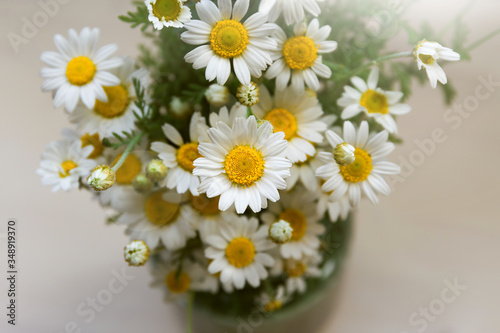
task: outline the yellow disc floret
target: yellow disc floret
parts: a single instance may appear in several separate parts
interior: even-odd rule
[[[292,240],[295,241],[299,240],[305,235],[307,227],[307,221],[305,217],[302,212],[296,209],[288,209],[284,211],[279,215],[279,220],[283,220],[288,222],[293,230],[292,235]]]
[[[177,0],[156,0],[156,2],[152,4],[152,9],[154,17],[155,16],[161,20],[170,21],[177,19],[180,15],[181,9],[181,3]]]
[[[74,169],[79,166],[76,163],[71,160],[67,160],[63,162],[62,161],[61,166],[64,172],[59,172],[59,176],[62,178],[64,178],[70,175],[70,171]]]
[[[120,168],[116,172],[116,183],[124,185],[130,185],[134,179],[142,170],[142,164],[140,160],[137,156],[133,154],[129,154]],[[122,155],[118,155],[115,159],[112,164],[112,166],[117,163],[121,156]]]
[[[69,82],[73,85],[82,86],[90,83],[93,79],[96,73],[97,69],[95,65],[92,60],[87,57],[83,56],[79,56],[74,58],[68,62],[66,69],[66,76]]]
[[[296,135],[297,129],[297,122],[295,117],[292,113],[287,110],[280,108],[275,108],[266,115],[264,119],[268,121],[272,124],[274,129],[274,133],[279,132],[285,132],[285,139],[288,140],[292,138]]]
[[[232,58],[240,56],[246,49],[249,42],[248,33],[243,24],[235,20],[223,20],[218,22],[212,30],[210,36],[210,42],[212,50],[221,57],[226,58]]]
[[[184,293],[184,292],[188,291],[191,283],[191,280],[188,274],[187,274],[183,271],[179,273],[176,271],[171,271],[167,276],[165,280],[166,285],[169,290],[173,293],[178,294]]]
[[[434,63],[435,61],[435,59],[430,55],[423,54],[419,54],[419,57],[422,62],[427,65],[430,65]]]
[[[104,149],[104,147],[98,133],[91,135],[87,133],[80,138],[82,144],[82,148],[90,145],[94,147],[94,149],[90,155],[87,157],[92,159],[97,157],[101,155]]]
[[[282,308],[283,304],[281,301],[276,300],[272,300],[266,304],[264,308],[265,311],[268,312],[273,312],[278,310]]]
[[[218,207],[219,201],[219,196],[212,198],[208,198],[206,194],[201,194],[198,196],[192,196],[191,201],[192,204],[195,209],[201,213],[205,215],[214,215],[219,213],[220,211]]]
[[[385,95],[377,91],[369,89],[362,94],[360,101],[360,105],[366,108],[369,113],[376,113],[385,114],[389,113],[389,107],[387,99]]]
[[[355,160],[352,164],[345,166],[339,166],[341,174],[346,182],[355,183],[361,182],[367,179],[373,169],[372,160],[371,156],[364,150],[356,147],[354,154],[355,154]]]
[[[103,102],[96,99],[95,107],[94,109],[96,113],[105,118],[114,118],[122,115],[127,109],[130,101],[128,92],[126,88],[122,85],[116,85],[118,86],[103,87],[108,99],[108,102]]]
[[[145,213],[149,221],[154,224],[160,227],[166,225],[173,223],[175,219],[179,212],[179,206],[177,203],[173,203],[163,200],[164,191],[157,191],[149,196],[145,204]]]
[[[253,243],[248,239],[244,237],[241,237],[233,239],[226,248],[226,256],[229,263],[233,266],[238,268],[242,268],[247,266],[251,264],[254,260],[255,254],[255,247]]]
[[[288,276],[294,278],[302,277],[305,273],[307,269],[307,265],[304,262],[291,260],[286,262],[285,267],[285,271]]]
[[[289,68],[296,70],[303,70],[312,67],[318,56],[318,49],[313,41],[309,37],[303,36],[295,36],[287,40],[283,47],[283,55],[286,62]]]
[[[248,146],[237,146],[227,154],[224,164],[224,168],[227,176],[231,182],[241,186],[250,186],[252,185],[263,176],[265,163],[262,154],[256,148]]]
[[[202,157],[198,150],[198,143],[188,143],[181,146],[177,151],[177,161],[180,166],[185,170],[191,172],[194,170],[193,162],[198,158]]]

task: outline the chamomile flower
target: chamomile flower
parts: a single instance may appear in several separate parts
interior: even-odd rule
[[[318,200],[316,208],[319,216],[324,216],[325,212],[328,212],[328,216],[331,222],[334,223],[338,221],[339,219],[346,220],[351,210],[351,206],[349,200],[347,196],[343,197],[337,201],[331,201],[330,197],[331,193],[327,193],[319,189],[317,192],[318,196]]]
[[[260,119],[269,121],[272,125],[275,133],[283,132],[288,143],[288,146],[283,154],[293,163],[306,161],[308,157],[316,155],[316,150],[313,143],[320,143],[324,140],[322,134],[327,128],[327,124],[320,119],[323,115],[323,111],[318,99],[307,92],[297,93],[290,87],[281,91],[277,90],[273,98],[265,86],[260,86],[261,93],[260,102],[252,108],[253,113]]]
[[[212,112],[209,117],[210,126],[215,127],[218,122],[221,121],[230,127],[232,126],[235,119],[239,117],[243,118],[246,117],[247,111],[247,107],[239,103],[235,103],[229,111],[227,107],[221,107],[218,113]]]
[[[293,192],[283,194],[279,202],[270,204],[268,210],[261,214],[261,219],[269,226],[278,221],[282,220],[288,222],[291,226],[293,230],[291,240],[281,245],[280,250],[281,256],[286,259],[293,258],[298,260],[304,256],[311,256],[316,254],[320,244],[318,236],[324,233],[325,229],[323,225],[319,223],[320,218],[317,214],[315,204],[315,197],[306,191],[298,189]]]
[[[275,289],[273,296],[266,292],[264,292],[258,296],[257,301],[258,306],[266,312],[270,313],[281,309],[291,298],[286,294],[285,288],[282,284]]]
[[[284,264],[284,270],[287,276],[285,283],[287,292],[290,296],[296,292],[302,294],[306,291],[307,287],[306,279],[319,277],[322,273],[320,268],[318,267],[321,262],[321,256],[318,255],[314,256],[305,257],[299,260],[286,260]]]
[[[82,148],[89,146],[93,147],[92,151],[87,158],[95,160],[99,164],[106,164],[106,155],[110,153],[110,148],[105,148],[102,143],[102,139],[98,133],[91,134],[87,133],[80,134],[74,130],[68,128],[64,128],[61,132],[63,138],[71,141],[75,141],[80,140]]]
[[[39,167],[36,172],[42,177],[41,181],[43,185],[48,185],[52,186],[52,192],[61,189],[67,192],[73,188],[78,188],[80,179],[89,176],[91,170],[96,165],[95,161],[88,158],[93,150],[93,146],[87,146],[82,148],[82,144],[80,140],[73,141],[67,140],[53,141],[47,145],[46,150],[41,156],[42,160]]]
[[[220,279],[223,284],[230,283],[237,289],[243,289],[246,283],[255,288],[260,287],[260,281],[268,278],[268,273],[265,267],[269,267],[273,266],[274,262],[273,258],[268,254],[264,252],[276,246],[267,239],[268,233],[268,226],[259,226],[258,219],[241,216],[232,221],[221,224],[217,234],[208,237],[207,240],[209,246],[205,251],[205,257],[213,260],[208,269],[209,273],[215,274],[220,272]]]
[[[218,8],[211,0],[202,0],[196,4],[196,9],[201,20],[193,20],[185,25],[186,31],[181,35],[181,39],[188,44],[201,45],[186,55],[185,60],[189,63],[193,63],[193,68],[198,69],[206,67],[206,79],[210,81],[217,79],[217,84],[224,85],[230,76],[232,67],[237,78],[243,84],[250,84],[251,76],[260,77],[262,73],[272,62],[271,56],[268,50],[276,47],[276,42],[270,37],[277,28],[275,24],[267,22],[267,15],[260,12],[251,15],[244,23],[240,22],[247,12],[249,7],[249,0],[237,0],[233,6],[231,0],[218,0]]]
[[[307,156],[307,159],[303,162],[298,162],[294,163],[291,169],[291,176],[286,179],[288,191],[292,190],[296,185],[298,183],[302,184],[308,191],[312,192],[316,192],[318,188],[318,183],[315,174],[316,169],[321,165],[316,156],[312,156],[314,157]]]
[[[144,68],[136,70],[134,59],[124,57],[122,66],[109,72],[116,75],[120,81],[116,84],[103,87],[105,94],[107,97],[107,102],[96,100],[95,105],[91,108],[86,107],[85,105],[79,104],[69,118],[72,123],[76,124],[77,130],[81,133],[99,134],[101,138],[104,137],[112,137],[112,133],[131,132],[135,127],[136,118],[133,113],[142,114],[141,110],[135,105],[134,101],[137,98],[134,86],[132,82],[133,78],[138,79],[144,89],[147,89],[149,78],[149,72]]]
[[[368,117],[372,118],[391,133],[397,133],[397,126],[393,116],[408,114],[411,110],[410,105],[398,103],[403,96],[403,92],[391,91],[385,91],[377,87],[379,78],[379,71],[377,67],[374,67],[369,76],[367,82],[358,77],[354,77],[350,80],[356,89],[349,86],[344,87],[345,90],[342,96],[338,101],[338,105],[345,107],[341,115],[342,119],[348,119],[357,115],[363,111]]]
[[[193,162],[202,155],[198,152],[199,141],[201,134],[199,130],[199,124],[205,124],[205,118],[201,117],[200,113],[196,111],[191,118],[189,130],[190,138],[191,142],[185,142],[178,130],[167,122],[162,128],[165,135],[175,146],[162,142],[153,142],[150,149],[157,152],[159,157],[169,169],[167,176],[161,185],[171,189],[175,189],[180,194],[184,193],[189,189],[192,195],[199,196],[198,189],[200,182],[200,178],[193,174],[194,167]]]
[[[276,201],[280,199],[278,191],[286,188],[285,178],[289,176],[291,164],[289,160],[281,156],[288,144],[284,139],[284,133],[279,132],[273,134],[271,124],[267,121],[258,128],[256,118],[252,116],[248,118],[235,118],[232,128],[222,122],[218,122],[215,127],[208,129],[209,142],[200,142],[199,151],[203,157],[198,159],[194,162],[195,169],[192,174],[204,178],[199,186],[200,193],[206,193],[209,198],[220,196],[219,203],[219,209],[225,211],[234,204],[237,212],[242,215],[249,206],[253,212],[259,212],[263,208],[267,207],[267,200]]]
[[[182,28],[185,24],[191,20],[191,11],[185,4],[186,0],[144,0],[145,3],[149,12],[148,20],[153,23],[154,28],[160,30],[164,27]]]
[[[273,38],[277,41],[278,45],[277,50],[272,52],[274,62],[270,67],[266,74],[267,79],[272,79],[276,78],[276,86],[278,90],[282,90],[286,88],[291,78],[293,90],[297,93],[303,93],[306,85],[314,91],[318,91],[320,87],[318,76],[325,78],[329,78],[332,73],[329,67],[323,64],[321,54],[333,52],[337,47],[337,42],[326,40],[331,32],[331,27],[326,25],[320,28],[318,19],[313,19],[308,26],[303,22],[298,23],[294,29],[295,36],[288,38],[284,31],[280,28],[274,33]]]
[[[445,72],[437,62],[439,60],[456,61],[460,61],[460,54],[454,51],[450,48],[444,47],[440,44],[436,42],[431,42],[424,40],[420,41],[413,52],[419,69],[425,68],[432,87],[436,89],[438,80],[443,84],[447,84],[447,78]]]
[[[332,192],[330,197],[332,201],[339,201],[344,195],[348,196],[351,206],[355,207],[359,203],[362,193],[369,198],[372,203],[378,203],[378,197],[377,193],[389,195],[391,191],[383,176],[386,175],[398,174],[400,171],[400,167],[393,163],[386,161],[385,157],[396,148],[393,143],[387,142],[389,133],[385,130],[379,133],[369,135],[369,127],[367,122],[363,120],[357,132],[351,122],[345,120],[344,125],[343,138],[332,131],[328,130],[326,134],[327,139],[334,150],[337,145],[347,142],[355,148],[355,160],[352,164],[345,166],[340,166],[336,163],[332,153],[328,152],[322,152],[317,155],[324,164],[316,170],[316,175],[326,181],[321,188],[325,192]]]
[[[143,240],[151,250],[159,246],[160,240],[167,250],[173,251],[183,248],[186,244],[187,240],[196,236],[196,227],[192,221],[190,212],[182,201],[181,195],[173,191],[158,190],[144,194],[131,191],[123,192],[119,199],[121,202],[119,212],[122,213],[117,219],[117,223],[127,225],[127,231],[133,239]]]
[[[96,99],[107,103],[107,96],[102,86],[114,86],[119,84],[119,79],[108,70],[121,66],[122,60],[116,57],[110,58],[117,49],[116,44],[109,44],[97,50],[99,29],[84,27],[79,35],[75,30],[70,29],[68,41],[58,33],[54,38],[55,45],[59,52],[48,51],[41,53],[41,60],[49,66],[41,69],[40,74],[42,78],[46,79],[42,85],[42,91],[50,91],[55,93],[53,103],[56,108],[64,105],[67,112],[72,112],[80,100],[90,109],[94,108]]]
[[[269,21],[275,22],[282,12],[285,19],[286,24],[289,25],[303,21],[305,16],[305,11],[316,17],[322,12],[318,2],[324,2],[324,0],[261,0],[259,10],[269,14]]]

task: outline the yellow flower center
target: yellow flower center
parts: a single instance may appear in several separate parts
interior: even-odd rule
[[[248,146],[237,146],[227,154],[224,166],[225,171],[230,181],[241,186],[250,186],[252,185],[263,176],[265,163],[262,154],[255,148]]]
[[[218,22],[211,32],[210,37],[211,48],[218,56],[225,58],[233,58],[241,55],[246,49],[249,42],[248,33],[245,27],[240,22],[233,20],[223,20]]]
[[[74,58],[68,62],[66,70],[66,76],[69,82],[73,85],[82,86],[87,84],[91,82],[94,77],[96,73],[97,69],[94,63],[87,57],[83,56],[79,56]]]
[[[59,176],[62,178],[64,178],[70,175],[70,171],[74,169],[79,166],[76,163],[71,160],[67,160],[63,162],[62,161],[61,166],[64,172],[59,172]]]
[[[133,154],[129,154],[120,168],[116,172],[116,183],[124,185],[130,185],[136,176],[141,172],[142,168],[142,163],[138,157]],[[112,164],[112,166],[116,164],[122,155],[118,155],[115,159]]]
[[[307,221],[305,217],[302,212],[296,209],[288,209],[284,211],[279,215],[279,220],[283,220],[289,223],[293,230],[292,235],[292,240],[296,241],[301,239],[305,235],[307,227]]]
[[[419,57],[422,62],[427,65],[430,65],[434,63],[435,61],[435,59],[430,55],[423,54],[419,54]]]
[[[388,104],[387,99],[385,95],[372,89],[369,89],[362,94],[360,101],[360,105],[366,108],[369,113],[376,113],[385,114],[389,113]]]
[[[130,101],[127,89],[122,85],[116,85],[118,86],[103,87],[108,99],[108,102],[103,102],[96,99],[94,111],[103,117],[108,119],[120,116],[127,110]]]
[[[265,305],[264,310],[267,312],[273,312],[278,310],[282,308],[283,304],[281,301],[276,300],[272,300]]]
[[[198,150],[198,143],[188,143],[181,146],[177,151],[177,161],[180,166],[185,170],[191,172],[194,170],[193,162],[198,158],[202,157]]]
[[[160,19],[160,20],[164,19],[166,21],[171,21],[176,19],[179,17],[181,10],[181,5],[178,0],[157,0],[152,6],[153,15]]]
[[[248,266],[253,262],[255,255],[255,248],[252,242],[248,239],[244,237],[240,237],[234,239],[230,242],[226,248],[226,256],[229,263],[233,266],[238,268],[242,268]]]
[[[314,63],[318,56],[318,49],[313,41],[309,37],[303,36],[295,36],[287,40],[283,47],[283,56],[289,68],[296,70],[301,70],[306,69],[312,67]]]
[[[149,221],[159,227],[167,225],[173,223],[175,219],[179,212],[179,206],[177,203],[173,203],[165,201],[162,197],[164,193],[163,191],[157,191],[150,195],[146,201],[145,206],[145,213]]]
[[[285,139],[288,140],[292,138],[296,135],[297,129],[297,122],[295,117],[292,113],[287,110],[279,108],[275,108],[266,115],[264,119],[268,121],[272,124],[274,129],[274,133],[279,132],[285,132]]]
[[[296,278],[303,276],[307,269],[307,268],[306,264],[300,261],[288,261],[285,266],[285,271],[289,277]]]
[[[82,144],[82,148],[90,145],[94,147],[94,149],[90,155],[87,157],[92,159],[97,157],[101,155],[104,149],[104,147],[98,133],[91,135],[87,133],[80,138]]]
[[[201,194],[198,196],[192,196],[191,201],[192,204],[194,208],[195,209],[201,213],[205,215],[214,215],[219,213],[220,211],[218,207],[219,201],[219,197],[209,198],[205,194]]]
[[[372,159],[370,155],[364,150],[356,147],[354,154],[355,154],[355,160],[352,164],[345,166],[339,166],[341,174],[346,182],[355,183],[361,182],[367,179],[370,174],[373,167],[372,164]]]
[[[188,274],[186,274],[183,270],[179,275],[177,271],[171,271],[167,276],[165,282],[168,289],[173,293],[178,294],[186,292],[189,288],[191,283],[191,280]]]

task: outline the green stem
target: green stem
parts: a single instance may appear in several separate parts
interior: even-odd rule
[[[193,333],[192,326],[193,318],[192,320],[193,315],[193,311],[194,297],[195,296],[194,292],[190,291],[188,295],[187,317],[186,333]]]
[[[499,34],[500,34],[500,28],[491,32],[485,36],[481,38],[465,49],[468,53],[486,42],[490,39],[494,37]]]
[[[247,107],[247,118],[253,115],[252,109],[251,107]]]
[[[145,133],[141,131],[140,133],[139,133],[134,137],[132,139],[118,161],[112,168],[112,170],[116,173],[118,170],[123,164],[130,153],[134,148],[137,143],[141,140]]]
[[[400,58],[409,57],[413,56],[413,50],[409,51],[408,51],[391,54],[378,58],[366,64],[361,66],[354,70],[350,73],[350,77],[354,76],[354,75],[367,69],[379,63],[389,60]]]

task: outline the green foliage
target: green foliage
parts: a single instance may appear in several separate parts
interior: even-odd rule
[[[132,11],[127,12],[127,15],[123,15],[119,16],[120,20],[127,23],[130,23],[132,28],[139,26],[141,26],[141,31],[145,31],[152,23],[148,19],[148,12],[147,8],[144,3],[145,2],[139,1],[134,1],[133,3],[136,7],[136,12],[130,12]]]

